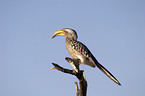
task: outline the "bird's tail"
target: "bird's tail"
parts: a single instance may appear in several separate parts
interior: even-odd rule
[[[112,80],[116,83],[116,84],[121,85],[120,83],[109,71],[98,62],[96,63],[98,64],[96,64],[99,69],[105,74]]]

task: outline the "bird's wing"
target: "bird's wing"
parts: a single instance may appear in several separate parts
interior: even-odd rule
[[[92,54],[86,46],[82,43],[78,41],[73,40],[71,43],[71,46],[77,51],[81,54],[88,59],[90,58]]]
[[[99,63],[90,51],[84,44],[78,41],[74,41],[73,39],[71,46],[72,45],[73,48],[80,53],[89,60],[91,61],[89,62],[91,62],[96,66],[106,75],[117,84],[120,85],[121,85],[117,79],[103,66]]]

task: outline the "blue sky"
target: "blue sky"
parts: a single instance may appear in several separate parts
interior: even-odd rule
[[[51,64],[52,62],[57,63],[66,68],[72,69],[71,65],[65,61],[64,57],[70,57],[65,47],[64,43],[65,37],[58,37],[52,40],[52,36],[55,31],[62,28],[72,28],[76,30],[78,35],[78,40],[82,42],[87,46],[102,65],[103,65],[121,82],[122,86],[119,86],[114,83],[99,70],[96,68],[92,68],[88,66],[81,66],[81,69],[85,70],[84,74],[86,77],[88,84],[88,90],[87,92],[88,96],[145,96],[145,74],[144,76],[145,70],[145,13],[145,1],[143,0],[1,0],[0,3],[0,72],[0,96],[71,96],[75,96],[75,87],[74,82],[78,80],[73,76],[66,74],[60,72],[56,70],[50,70]]]

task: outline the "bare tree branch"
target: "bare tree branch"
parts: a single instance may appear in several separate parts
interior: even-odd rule
[[[74,75],[78,78],[79,82],[79,86],[80,88],[79,90],[78,85],[75,81],[76,91],[77,96],[86,96],[87,90],[87,82],[83,75],[83,73],[84,71],[79,69],[79,61],[75,59],[72,59],[68,57],[65,58],[67,62],[68,61],[70,63],[74,70],[67,69],[60,66],[58,64],[52,63],[54,67],[50,68],[52,69],[56,69],[62,72],[69,74]]]
[[[51,63],[55,66],[54,67],[50,69],[56,69],[62,72],[70,74],[75,75],[75,71],[74,70],[70,70],[62,67],[57,64],[53,63]]]
[[[80,92],[80,88],[79,90],[78,84],[79,83],[75,82],[76,92],[76,96],[80,96],[79,94]]]

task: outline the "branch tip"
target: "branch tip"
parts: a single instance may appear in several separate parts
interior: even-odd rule
[[[50,69],[57,69],[54,67],[50,67]]]

